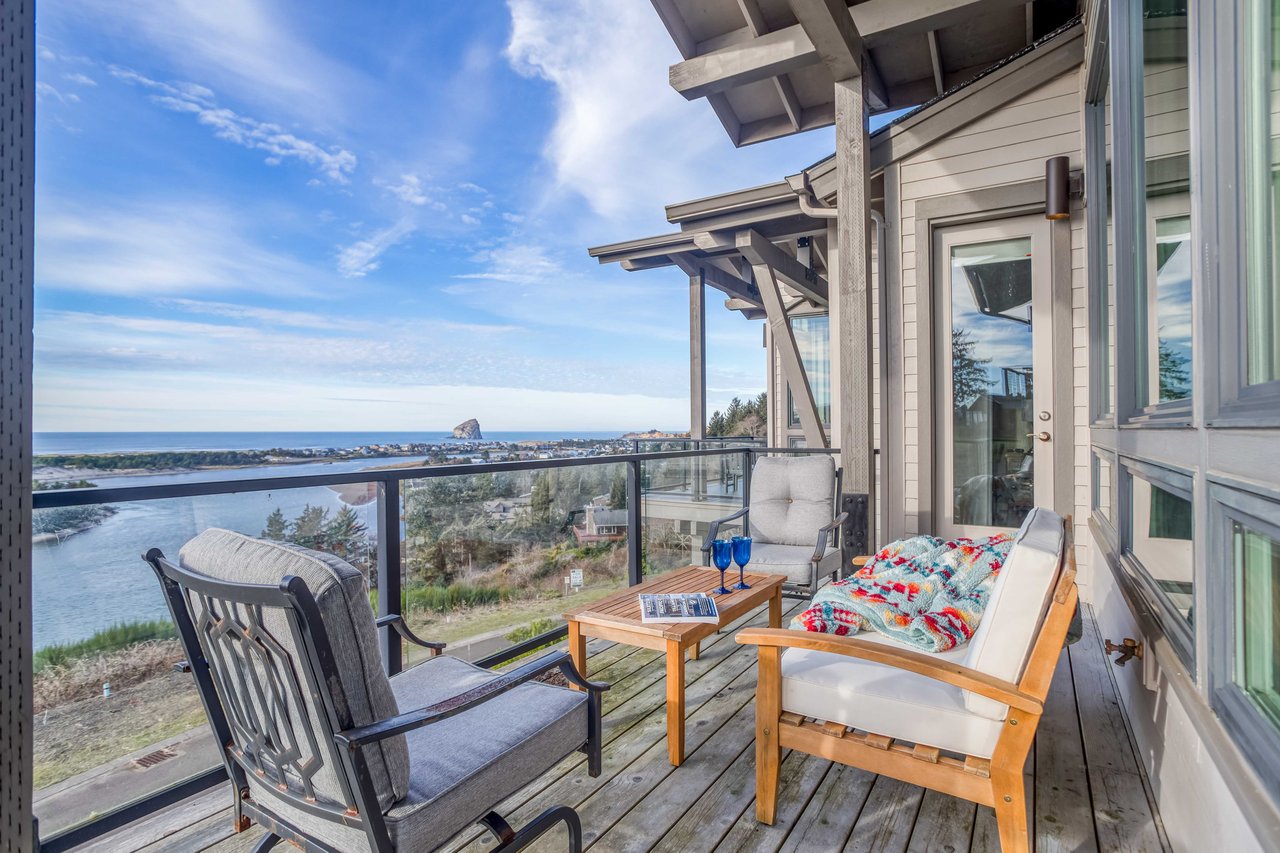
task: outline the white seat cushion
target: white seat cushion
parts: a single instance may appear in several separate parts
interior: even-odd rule
[[[851,727],[946,750],[990,758],[1004,723],[972,713],[964,706],[964,691],[938,681],[890,667],[837,654],[790,648],[782,655],[782,710],[813,718],[838,722]],[[880,635],[862,634],[860,638],[876,643]],[[943,658],[956,654],[954,650],[937,656]],[[899,645],[888,639],[886,645]]]
[[[748,568],[762,573],[786,575],[790,583],[807,585],[811,583],[811,559],[814,549],[812,544],[805,546],[753,542],[751,557]],[[818,586],[823,585],[840,566],[840,550],[830,546],[824,554],[819,566]],[[817,536],[815,528],[814,536],[815,544]]]

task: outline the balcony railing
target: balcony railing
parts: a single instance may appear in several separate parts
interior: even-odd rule
[[[360,516],[348,516],[349,525],[371,522],[359,554],[345,552],[350,540],[331,540],[330,547],[370,572],[377,614],[428,620],[414,629],[432,639],[439,630],[467,631],[469,616],[452,623],[448,603],[455,590],[463,602],[477,590],[461,586],[432,586],[424,577],[448,577],[448,565],[493,566],[493,574],[518,575],[532,592],[516,604],[528,624],[500,627],[477,642],[457,644],[456,652],[485,667],[497,667],[566,637],[558,614],[569,605],[641,581],[644,575],[700,560],[699,545],[707,523],[746,503],[753,460],[759,454],[831,453],[836,451],[799,448],[766,448],[757,439],[637,439],[635,449],[692,447],[600,456],[363,470],[343,473],[218,480],[190,479],[162,484],[37,492],[33,497],[37,515],[78,507],[164,508],[161,519],[176,518],[164,541],[117,541],[111,550],[132,552],[93,555],[98,561],[116,560],[112,576],[134,571],[133,559],[152,546],[172,548],[207,526],[228,526],[258,536],[258,525],[272,526],[223,499],[254,494],[263,508],[274,506],[278,525],[287,520],[282,510],[323,487],[341,494],[344,507],[361,506]],[[74,847],[225,780],[220,764],[105,810],[82,822],[64,813],[40,849],[54,851]],[[394,675],[410,664],[397,633],[381,627],[378,641],[386,673]],[[114,591],[153,608],[159,600],[158,588],[144,572]],[[312,500],[310,496],[294,524],[292,540],[308,544],[302,528]],[[98,601],[98,594],[81,586],[58,592]],[[37,594],[36,619],[39,634],[43,602]],[[426,528],[446,532],[437,538],[422,535]],[[419,599],[446,602],[418,609]],[[116,616],[138,614],[117,606]],[[430,607],[445,609],[442,623]],[[112,610],[104,591],[102,609]],[[491,585],[479,591],[499,596]],[[618,522],[625,510],[625,534]]]

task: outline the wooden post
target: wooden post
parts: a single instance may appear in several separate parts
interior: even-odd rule
[[[839,392],[835,399],[841,409],[839,442],[845,490],[841,505],[856,506],[864,518],[852,519],[851,530],[866,530],[866,542],[849,542],[851,552],[870,553],[873,547],[874,485],[872,331],[872,283],[870,277],[869,160],[868,118],[864,74],[835,82],[836,154],[838,205],[838,264],[834,286],[839,288],[839,308],[835,332],[840,337]]]
[[[700,448],[698,442],[706,437],[706,418],[705,319],[705,298],[704,271],[700,268],[689,276],[690,368],[690,437],[694,443],[694,449]],[[704,500],[706,495],[706,484],[705,467],[709,460],[702,458],[691,458],[689,462],[691,469],[692,495],[694,501]]]
[[[773,267],[762,264],[753,264],[753,269],[765,308],[768,326],[799,416],[806,442],[810,447],[821,448],[827,446],[827,438],[818,413],[812,392],[783,302]]]

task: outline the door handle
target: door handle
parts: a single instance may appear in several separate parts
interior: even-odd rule
[[[1033,438],[1043,442],[1049,442],[1051,438],[1050,432],[1042,431],[1037,433],[1030,433],[1026,434],[1026,437]]]

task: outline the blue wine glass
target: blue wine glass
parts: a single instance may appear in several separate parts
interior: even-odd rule
[[[738,564],[740,571],[739,582],[732,587],[733,589],[744,590],[752,588],[745,581],[745,568],[750,561],[752,538],[743,536],[733,536],[731,543],[731,550],[734,561]]]
[[[728,595],[731,591],[725,587],[725,572],[732,563],[732,548],[729,540],[717,539],[712,542],[712,559],[715,566],[720,572],[720,586],[712,592],[718,595]]]

